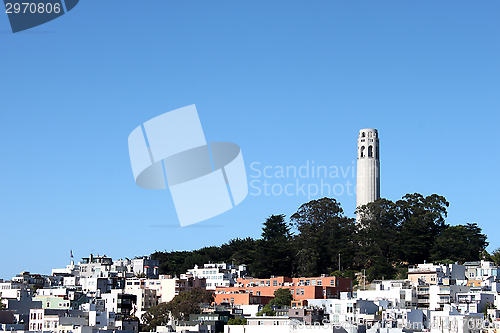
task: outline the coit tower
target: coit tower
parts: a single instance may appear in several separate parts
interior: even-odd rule
[[[359,207],[380,198],[380,175],[379,144],[378,131],[375,129],[361,129],[359,133],[357,149],[357,198],[356,207]]]

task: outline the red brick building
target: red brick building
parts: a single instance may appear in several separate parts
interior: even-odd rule
[[[236,287],[217,287],[215,294],[215,302],[218,304],[225,302],[237,305],[260,304],[267,304],[274,296],[274,292],[278,289],[289,289],[295,301],[299,301],[307,299],[319,299],[338,298],[341,292],[352,292],[352,280],[348,278],[326,277],[290,278],[281,276],[267,279],[260,279],[238,278]]]

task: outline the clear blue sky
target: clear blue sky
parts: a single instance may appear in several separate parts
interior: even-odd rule
[[[23,270],[50,274],[51,269],[67,265],[71,248],[76,260],[93,252],[119,258],[150,254],[156,250],[191,250],[221,244],[233,238],[260,237],[262,223],[270,214],[292,214],[308,199],[307,195],[253,195],[258,191],[251,187],[249,196],[236,208],[192,227],[180,228],[169,191],[144,190],[135,185],[128,156],[127,137],[136,126],[162,113],[194,103],[197,107],[207,141],[229,141],[240,145],[250,181],[265,179],[249,166],[262,170],[266,166],[334,166],[345,169],[355,167],[357,136],[360,128],[378,128],[381,154],[381,196],[395,201],[407,193],[441,194],[450,202],[447,223],[453,225],[476,222],[488,236],[490,251],[500,247],[498,217],[499,184],[500,26],[498,1],[255,1],[85,0],[63,17],[28,31],[12,35],[6,14],[0,13],[1,178],[0,187],[0,278],[9,278]],[[355,196],[345,192],[336,196],[348,216],[354,216]],[[348,182],[356,183],[351,171],[344,177],[323,179],[338,191]],[[279,179],[266,179],[277,189],[289,183],[296,184],[297,178]],[[298,178],[300,184],[320,184],[320,178]]]

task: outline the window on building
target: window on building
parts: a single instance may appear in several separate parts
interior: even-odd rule
[[[368,148],[368,157],[373,157],[373,147],[370,145]]]
[[[337,280],[333,279],[331,281],[330,279],[330,284],[331,286],[335,286],[335,281]]]
[[[304,295],[304,289],[302,287],[301,291],[301,295]]]
[[[277,280],[273,280],[273,286],[277,286]]]
[[[364,154],[365,146],[361,146],[360,151],[360,156],[361,158],[365,157],[365,152]]]
[[[317,285],[320,286],[322,286],[322,280],[320,279],[317,280]]]

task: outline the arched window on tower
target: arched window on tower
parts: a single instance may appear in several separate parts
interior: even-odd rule
[[[368,157],[373,157],[373,146],[370,145],[368,148]]]
[[[362,135],[360,136],[365,137],[365,132],[362,132]]]
[[[361,158],[365,157],[365,152],[364,154],[365,146],[362,146],[360,150],[360,156]]]

